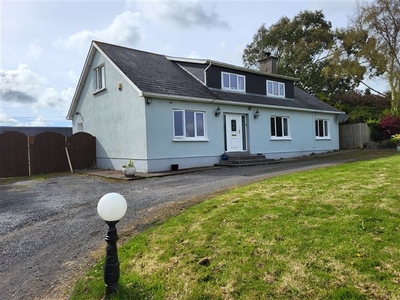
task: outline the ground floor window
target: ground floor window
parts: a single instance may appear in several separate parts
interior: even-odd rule
[[[205,139],[206,135],[205,124],[205,112],[200,111],[186,110],[173,110],[174,138],[181,139],[194,139],[192,140],[201,139]]]
[[[318,119],[316,119],[315,122],[315,132],[316,138],[327,138],[329,137],[328,120]]]
[[[289,138],[290,136],[289,121],[289,117],[273,116],[272,116],[270,120],[271,134],[271,138]]]

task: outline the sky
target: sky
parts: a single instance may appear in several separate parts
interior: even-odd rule
[[[306,10],[323,10],[326,20],[332,22],[333,28],[347,27],[348,17],[354,10],[356,0],[260,0],[256,1],[214,0],[188,0],[184,1],[164,0],[143,1],[139,0],[66,0],[62,1],[52,0],[43,1],[33,0],[20,1],[16,0],[0,0],[1,25],[0,30],[0,126],[71,126],[71,121],[65,119],[80,76],[92,39],[151,52],[180,57],[205,58],[242,66],[242,54],[247,44],[251,43],[254,35],[259,27],[264,23],[268,27],[284,16],[292,18],[300,12]]]

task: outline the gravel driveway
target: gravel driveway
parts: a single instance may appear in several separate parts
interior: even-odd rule
[[[134,233],[139,232],[157,223],[191,205],[230,188],[285,173],[375,157],[395,154],[391,152],[361,151],[347,151],[306,157],[277,164],[238,168],[223,168],[164,177],[130,181],[119,181],[76,174],[67,174],[44,179],[22,180],[0,180],[0,232],[2,239],[0,246],[0,281],[1,299],[66,299],[78,277],[84,274],[88,266],[93,265],[98,258],[104,254],[106,244],[104,240],[107,226],[97,215],[96,208],[98,200],[106,193],[117,192],[123,195],[128,203],[128,212],[118,225],[120,239],[119,243]]]

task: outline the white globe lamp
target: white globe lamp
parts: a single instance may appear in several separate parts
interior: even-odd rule
[[[119,221],[125,214],[127,210],[127,203],[124,197],[117,193],[108,193],[101,198],[98,203],[97,208],[98,213],[101,218],[105,221]]]
[[[118,282],[120,275],[117,247],[116,243],[118,239],[116,225],[125,214],[127,210],[127,203],[124,197],[117,193],[108,193],[99,200],[97,207],[97,211],[100,217],[107,223],[108,227],[106,238],[107,246],[105,263],[104,268],[104,278],[106,290],[106,295],[105,299],[109,299],[109,297],[117,292]]]

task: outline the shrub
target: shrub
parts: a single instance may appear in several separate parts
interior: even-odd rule
[[[380,119],[386,112],[390,110],[391,103],[390,98],[369,94],[364,94],[360,91],[355,91],[347,94],[335,96],[332,104],[337,108],[346,112],[349,116],[349,120],[345,123],[356,123],[365,122],[369,119]]]
[[[381,119],[376,131],[372,136],[372,139],[376,141],[389,140],[393,134],[394,135],[400,133],[400,117],[391,115],[388,115]]]
[[[379,127],[380,121],[376,119],[368,119],[366,122],[366,123],[369,127],[371,131],[371,137],[374,137],[377,133],[378,131],[379,133]]]

